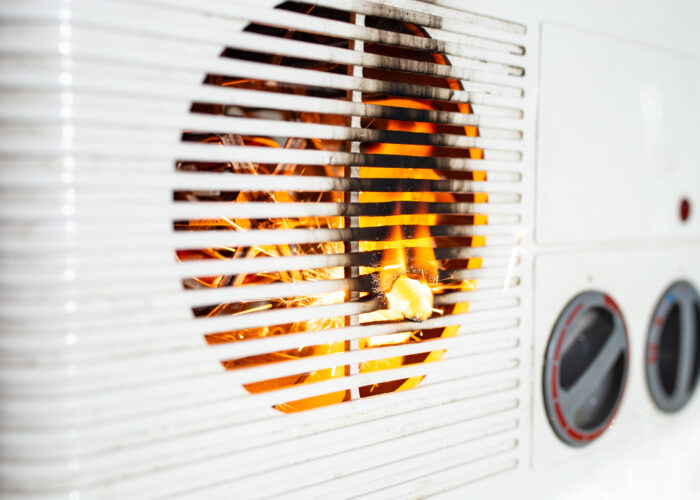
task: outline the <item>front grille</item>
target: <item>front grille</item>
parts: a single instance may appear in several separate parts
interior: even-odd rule
[[[430,495],[522,465],[523,374],[527,364],[522,300],[530,284],[520,262],[518,243],[525,226],[527,89],[525,25],[424,2],[323,1],[313,4],[287,2],[274,8],[255,2],[157,0],[146,2],[85,2],[68,11],[7,6],[3,18],[27,31],[7,50],[22,60],[7,59],[3,90],[20,99],[22,116],[3,100],[3,112],[14,121],[3,138],[2,254],[3,279],[2,393],[3,403],[0,481],[3,491],[123,496],[230,493],[245,497],[279,495]],[[391,297],[401,276],[430,289],[431,307],[399,309]],[[62,44],[60,53],[40,41],[54,37]]]

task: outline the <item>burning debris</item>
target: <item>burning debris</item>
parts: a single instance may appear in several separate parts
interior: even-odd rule
[[[429,318],[433,311],[433,292],[427,284],[402,274],[395,282],[391,290],[386,294],[389,304],[390,311],[396,312],[406,319],[413,321],[423,321]]]

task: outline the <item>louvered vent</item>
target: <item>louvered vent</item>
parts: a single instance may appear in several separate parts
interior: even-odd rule
[[[138,497],[223,494],[246,498],[295,493],[306,497],[375,494],[379,497],[434,494],[516,467],[519,462],[522,335],[521,278],[516,246],[522,224],[524,25],[414,0],[383,2],[326,0],[313,4],[290,2],[268,7],[257,2],[155,0],[147,2],[76,1],[50,10],[41,1],[2,7],[15,57],[4,62],[2,113],[12,124],[3,138],[2,248],[3,258],[2,416],[0,488],[16,493],[37,491]]]
[[[207,335],[209,343],[270,339],[240,347],[237,358],[223,362],[228,369],[240,370],[250,392],[281,391],[268,397],[278,409],[291,412],[412,387],[429,371],[440,371],[447,363],[428,368],[415,365],[439,361],[467,312],[506,309],[518,301],[492,293],[519,283],[518,277],[505,277],[507,258],[474,251],[473,247],[509,247],[518,218],[519,174],[495,169],[481,170],[479,162],[519,161],[517,126],[504,127],[499,117],[521,118],[520,110],[495,106],[492,94],[520,96],[521,89],[503,84],[524,73],[522,67],[506,63],[460,58],[463,66],[451,65],[447,56],[429,49],[474,56],[477,50],[437,43],[420,27],[390,9],[380,16],[288,1],[278,8],[286,12],[264,24],[250,24],[239,37],[240,43],[222,52],[231,74],[208,74],[204,84],[227,88],[226,101],[198,102],[193,105],[199,128],[185,132],[183,141],[219,146],[232,161],[188,160],[177,162],[178,171],[217,173],[208,184],[212,188],[176,191],[175,198],[192,219],[175,222],[176,230],[197,233],[177,255],[182,261],[205,260],[216,275],[186,280],[196,317],[215,318],[228,329]],[[475,99],[459,82],[466,77],[483,80],[469,86],[487,95]],[[490,46],[511,53],[522,54],[522,47],[491,42]],[[496,341],[491,349],[508,347],[510,342]],[[427,319],[424,324],[408,324],[405,320]]]

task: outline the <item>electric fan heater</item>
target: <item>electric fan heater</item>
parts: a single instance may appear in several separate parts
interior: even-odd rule
[[[700,8],[689,3],[618,2],[614,8],[604,2],[369,0],[298,2],[271,0],[29,0],[1,3],[0,142],[0,492],[8,498],[474,498],[577,498],[635,493],[638,497],[693,497],[700,493],[697,379],[700,371],[700,224],[692,209],[700,194],[695,118],[700,112]]]

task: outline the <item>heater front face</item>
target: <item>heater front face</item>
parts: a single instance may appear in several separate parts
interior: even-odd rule
[[[693,472],[700,460],[687,433],[700,411],[688,385],[681,411],[664,414],[653,407],[663,379],[649,393],[647,364],[658,344],[665,375],[673,363],[685,381],[698,361],[675,345],[696,346],[692,300],[685,301],[676,336],[652,322],[663,296],[677,282],[700,290],[698,219],[693,212],[700,190],[692,139],[700,44],[695,28],[700,13],[679,3],[667,7],[625,2],[634,19],[601,3],[547,2],[371,0],[318,2],[134,0],[36,1],[0,6],[3,30],[0,112],[3,120],[0,204],[0,404],[0,493],[20,498],[305,497],[568,497],[605,492],[652,494],[668,491],[648,484],[661,463],[679,496],[697,490]]]

